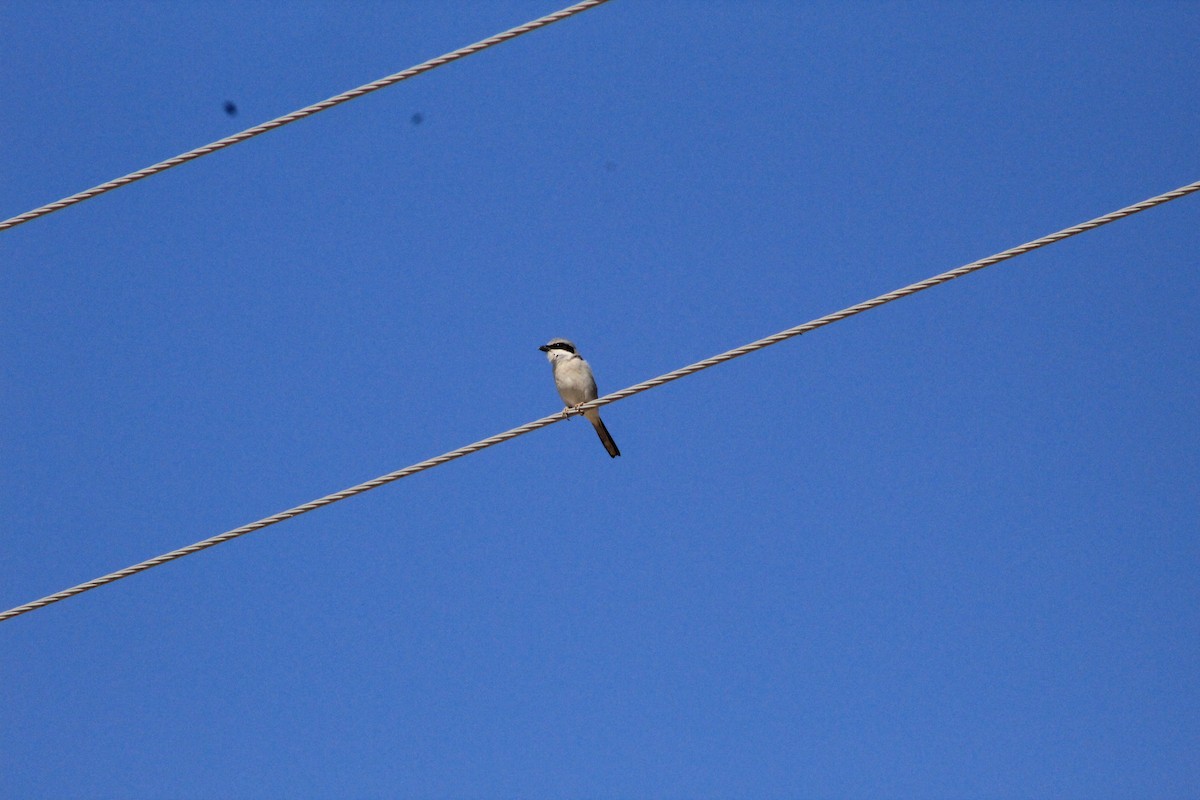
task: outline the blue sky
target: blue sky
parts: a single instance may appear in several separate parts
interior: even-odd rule
[[[0,625],[0,793],[7,797],[1194,797],[1200,789],[1200,346],[1200,198],[1189,197],[604,409],[623,458],[609,460],[587,424],[574,420]],[[844,4],[614,1],[586,14],[83,204],[0,234],[0,362],[0,607],[9,608],[545,415],[560,407],[540,345],[555,335],[574,339],[608,392],[1200,178],[1199,3]],[[10,3],[1,7],[0,217],[12,216],[459,47],[566,5],[537,3]]]

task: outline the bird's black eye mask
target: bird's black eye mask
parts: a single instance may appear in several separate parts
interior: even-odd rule
[[[544,352],[548,352],[551,350],[562,350],[574,354],[575,352],[573,346],[563,343],[551,343],[553,344],[543,345],[539,349]]]

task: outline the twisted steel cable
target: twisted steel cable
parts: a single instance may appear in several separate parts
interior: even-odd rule
[[[1193,183],[1009,249],[824,316],[608,395],[590,403],[583,407],[598,407],[633,395],[836,322],[1026,253],[1181,197],[1200,191],[1200,180]]]
[[[471,444],[226,532],[0,613],[0,622],[197,552],[308,512],[454,460],[561,421],[586,409],[603,406],[698,372],[971,273],[1200,190],[1200,180],[1182,187],[976,261],[835,312],[610,394],[571,410],[556,413]]]
[[[580,13],[609,0],[584,0],[576,4],[396,73],[243,131],[129,174],[0,222],[0,231],[11,228],[204,156],[369,93],[386,87]]]

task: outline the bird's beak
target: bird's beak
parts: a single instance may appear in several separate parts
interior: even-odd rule
[[[538,349],[543,352],[547,352],[549,350],[549,346],[547,345],[543,345],[538,348]]]

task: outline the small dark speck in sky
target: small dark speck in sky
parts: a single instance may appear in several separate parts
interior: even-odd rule
[[[419,125],[423,122],[423,114],[419,113],[414,113],[411,117],[411,122],[414,126]]]
[[[236,104],[228,100],[224,102],[223,108],[225,112],[228,116],[233,117],[237,115],[238,111]]]
[[[615,171],[617,167],[616,163],[612,161],[605,161],[604,164],[605,169],[609,171]]]

